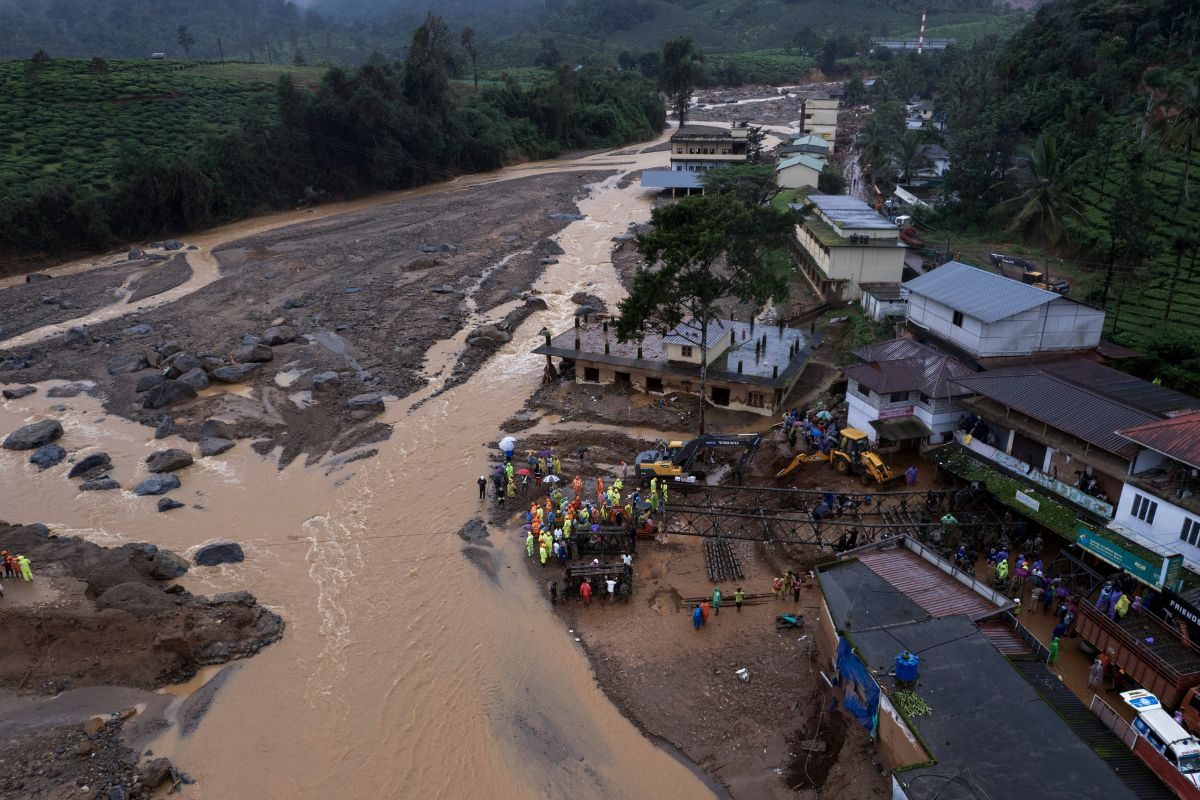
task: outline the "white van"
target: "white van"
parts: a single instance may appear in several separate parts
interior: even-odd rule
[[[1121,693],[1123,701],[1138,713],[1132,727],[1144,738],[1195,786],[1200,787],[1200,742],[1177,723],[1163,708],[1155,695],[1145,690],[1134,690]]]

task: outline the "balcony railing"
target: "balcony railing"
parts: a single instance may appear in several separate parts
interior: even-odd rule
[[[1075,487],[1058,480],[1014,457],[973,437],[968,442],[965,434],[960,431],[955,431],[955,440],[964,447],[988,460],[1052,493],[1056,494],[1108,520],[1112,519],[1115,513],[1114,505],[1102,501]]]

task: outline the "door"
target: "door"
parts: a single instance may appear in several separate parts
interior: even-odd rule
[[[728,388],[720,387],[713,387],[711,394],[712,401],[715,405],[722,406],[728,406],[730,401],[730,391]]]

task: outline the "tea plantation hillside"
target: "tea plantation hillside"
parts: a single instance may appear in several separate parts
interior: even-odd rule
[[[301,81],[316,83],[322,69],[230,64],[191,64],[149,61],[54,59],[40,65],[30,61],[0,63],[0,181],[12,196],[26,197],[48,182],[58,181],[100,193],[109,190],[122,153],[135,159],[154,154],[169,160],[202,140],[205,133],[237,124],[250,110],[273,114],[276,102],[275,81],[286,71]]]

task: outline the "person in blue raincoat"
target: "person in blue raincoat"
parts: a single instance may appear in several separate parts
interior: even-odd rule
[[[694,629],[699,629],[703,624],[703,614],[699,605],[696,605],[692,614],[692,621]]]

